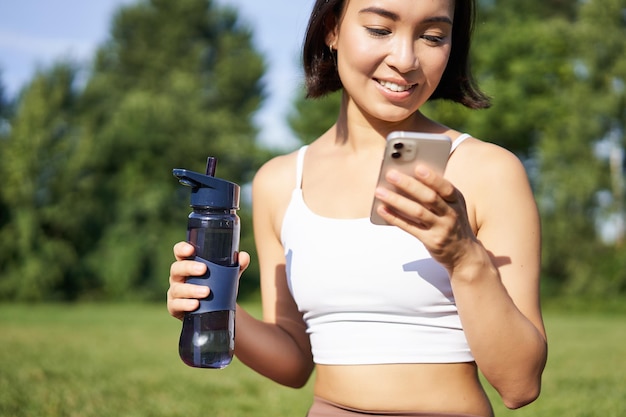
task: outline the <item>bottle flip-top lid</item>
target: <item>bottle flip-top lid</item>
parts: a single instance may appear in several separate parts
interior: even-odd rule
[[[217,161],[215,157],[209,157],[207,161],[207,167],[206,174],[204,174],[184,169],[173,169],[173,175],[178,178],[181,184],[191,188],[191,206],[195,207],[225,209],[239,209],[239,202],[240,188],[238,184],[214,177]]]

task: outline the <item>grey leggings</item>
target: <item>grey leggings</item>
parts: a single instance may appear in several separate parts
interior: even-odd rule
[[[315,397],[313,404],[306,417],[346,417],[369,416],[385,416],[408,417],[481,417],[468,414],[446,413],[411,412],[373,412],[353,409],[335,404],[325,400],[319,397]]]

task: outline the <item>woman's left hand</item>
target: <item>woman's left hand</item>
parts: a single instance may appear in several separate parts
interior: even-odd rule
[[[464,198],[461,192],[447,180],[426,166],[422,165],[416,167],[414,177],[405,175],[395,170],[390,170],[386,178],[388,182],[396,187],[397,192],[383,187],[376,188],[376,197],[385,204],[380,205],[378,212],[389,224],[397,226],[419,239],[426,247],[434,258],[450,271],[460,263],[469,246],[478,242],[469,222]]]

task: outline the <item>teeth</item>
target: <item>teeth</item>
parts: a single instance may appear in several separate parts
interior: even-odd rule
[[[379,80],[379,84],[384,87],[392,91],[397,92],[403,92],[408,90],[412,88],[414,85],[404,85],[402,86],[392,82],[385,81]]]

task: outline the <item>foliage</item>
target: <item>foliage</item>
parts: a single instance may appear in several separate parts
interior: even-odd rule
[[[3,144],[0,172],[4,182],[0,192],[6,207],[0,235],[0,246],[2,253],[0,265],[4,272],[0,285],[0,294],[20,299],[31,299],[35,300],[55,298],[66,277],[67,272],[75,269],[78,264],[78,246],[72,246],[71,239],[80,239],[80,221],[76,222],[70,214],[74,210],[69,203],[77,197],[73,185],[77,167],[71,157],[77,145],[78,136],[75,123],[77,96],[72,87],[76,71],[69,65],[60,64],[51,69],[47,74],[39,73],[21,98],[15,117],[11,121],[9,136]]]
[[[261,80],[266,65],[252,46],[252,33],[230,8],[218,7],[210,0],[146,0],[119,9],[112,22],[110,38],[98,49],[85,82],[77,82],[81,64],[62,61],[36,74],[15,100],[6,97],[0,82],[0,173],[3,177],[0,200],[0,299],[41,300],[68,299],[162,299],[167,283],[164,277],[172,260],[171,245],[184,237],[189,191],[178,185],[170,171],[178,167],[201,171],[208,155],[219,157],[218,176],[246,185],[261,162],[272,155],[257,145],[253,116],[265,96]],[[474,71],[482,87],[493,97],[493,108],[475,112],[444,101],[428,102],[423,111],[440,122],[509,148],[526,163],[543,220],[544,293],[600,296],[626,292],[626,267],[623,254],[625,206],[624,163],[626,107],[626,0],[510,0],[481,0],[472,56]],[[334,124],[342,94],[338,93],[321,100],[309,101],[300,93],[288,118],[291,129],[308,144]],[[250,208],[244,198],[241,248],[254,253]],[[254,262],[242,282],[242,295],[257,288],[258,266]]]
[[[612,147],[623,150],[626,146],[624,135],[626,128],[626,92],[623,86],[626,79],[626,12],[626,0],[601,1],[588,1],[581,7],[579,18],[571,32],[573,40],[571,61],[576,77],[555,97],[565,107],[546,129],[538,148],[538,168],[541,173],[538,195],[544,221],[545,248],[544,253],[546,272],[560,292],[591,295],[609,295],[626,291],[626,273],[623,252],[623,231],[611,242],[605,242],[598,230],[597,223],[605,220],[601,213],[606,210],[624,220],[623,159],[617,171],[611,172],[609,161],[597,153],[599,143],[613,140]],[[611,198],[608,208],[598,197],[607,190]],[[611,188],[612,177],[619,185]]]
[[[5,271],[0,281],[0,297],[24,300],[89,298],[126,299],[162,299],[167,285],[166,275],[173,258],[171,248],[176,241],[184,240],[190,189],[181,187],[170,173],[174,167],[203,171],[207,155],[219,157],[217,176],[244,184],[267,155],[256,146],[252,116],[263,100],[261,78],[265,69],[262,57],[253,49],[251,31],[239,21],[234,10],[215,6],[211,0],[151,0],[120,8],[113,21],[110,39],[98,49],[89,77],[83,89],[74,87],[75,69],[66,63],[38,75],[25,89],[11,123],[11,130],[1,158],[11,161],[1,167],[9,185],[2,188],[2,200],[10,208],[0,230],[0,266]],[[243,232],[251,235],[251,227],[244,226]],[[243,210],[242,217],[249,223],[249,215]]]
[[[337,92],[322,98],[312,100],[305,97],[304,90],[294,100],[294,108],[288,117],[289,126],[294,133],[303,143],[308,144],[312,142],[332,126],[336,121],[342,97],[342,92]]]
[[[1,79],[2,74],[0,71],[0,158],[3,154],[8,144],[8,137],[10,130],[9,119],[11,111],[11,105],[8,99],[5,95],[5,89]],[[8,216],[9,208],[7,203],[3,196],[0,186],[0,228],[8,222]],[[0,250],[2,250],[1,241],[0,239]],[[0,269],[2,266],[2,262],[0,259]],[[1,167],[0,172],[1,174]]]

